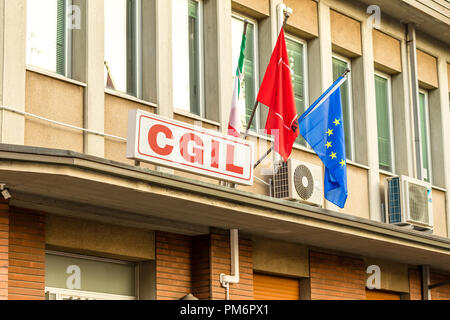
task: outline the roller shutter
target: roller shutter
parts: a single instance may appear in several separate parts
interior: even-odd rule
[[[373,290],[366,290],[366,300],[401,300],[399,294]]]
[[[261,274],[254,274],[254,300],[300,300],[300,289],[299,280],[297,279],[282,277],[265,275]]]

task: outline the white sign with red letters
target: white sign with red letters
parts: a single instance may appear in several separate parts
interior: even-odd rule
[[[214,131],[205,129],[150,113],[139,110],[129,110],[129,117],[127,151],[127,158],[182,170],[243,185],[253,185],[254,143]]]

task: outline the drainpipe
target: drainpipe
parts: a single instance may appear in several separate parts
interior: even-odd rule
[[[409,46],[409,51],[410,71],[412,103],[413,111],[414,130],[415,140],[416,170],[416,175],[417,179],[422,180],[423,176],[422,169],[422,157],[419,114],[418,111],[419,102],[418,101],[419,97],[418,74],[417,64],[416,43],[416,38],[415,25],[412,23],[408,23],[406,29],[407,27],[407,43]]]
[[[230,284],[238,284],[240,280],[239,269],[239,246],[238,229],[230,229],[230,238],[231,260],[231,275],[220,274],[220,282],[222,286],[226,289],[226,300],[230,300],[229,293],[229,288]]]
[[[421,268],[422,291],[422,300],[431,300],[430,287],[430,266],[428,265],[422,265]]]

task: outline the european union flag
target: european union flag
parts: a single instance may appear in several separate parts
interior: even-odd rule
[[[299,119],[299,125],[300,133],[320,158],[325,166],[325,175],[324,188],[325,198],[341,208],[344,208],[348,195],[347,180],[345,139],[343,115],[341,101],[340,87],[345,81],[347,77],[340,77]]]

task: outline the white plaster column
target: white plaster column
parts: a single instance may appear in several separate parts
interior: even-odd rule
[[[87,129],[99,132],[104,132],[104,112],[105,108],[104,87],[104,0],[91,1],[87,0],[84,4],[86,9],[86,45],[85,68],[85,80],[87,84],[85,91],[85,99],[84,112],[85,126]],[[90,133],[86,133],[84,150],[86,154],[104,158],[104,137]]]
[[[0,0],[0,105],[16,109],[20,111],[25,111],[25,93],[26,71],[26,28],[27,24],[26,17],[27,0]],[[4,110],[0,112],[0,143],[23,145],[25,137],[25,116],[9,112]]]
[[[172,0],[156,0],[156,44],[155,48],[156,52],[156,79],[157,103],[158,107],[157,112],[158,114],[169,118],[173,118],[173,101],[172,64],[173,57],[172,50]]]
[[[362,37],[362,49],[363,53],[362,57],[363,69],[365,106],[366,116],[365,120],[367,128],[367,140],[366,144],[367,148],[367,156],[369,169],[368,174],[369,208],[371,220],[382,221],[381,216],[381,205],[379,185],[380,181],[379,176],[378,141],[376,103],[374,71],[373,34],[372,24],[367,24],[367,20],[363,20],[361,29]]]
[[[446,207],[447,229],[447,237],[450,237],[450,148],[447,146],[450,146],[450,123],[449,100],[449,89],[450,83],[448,83],[447,66],[447,60],[443,53],[437,60],[438,68],[438,77],[439,89],[438,87],[440,102],[440,111],[442,126],[442,142],[441,146],[443,146],[442,154],[443,160],[443,173],[445,182],[446,196]]]

